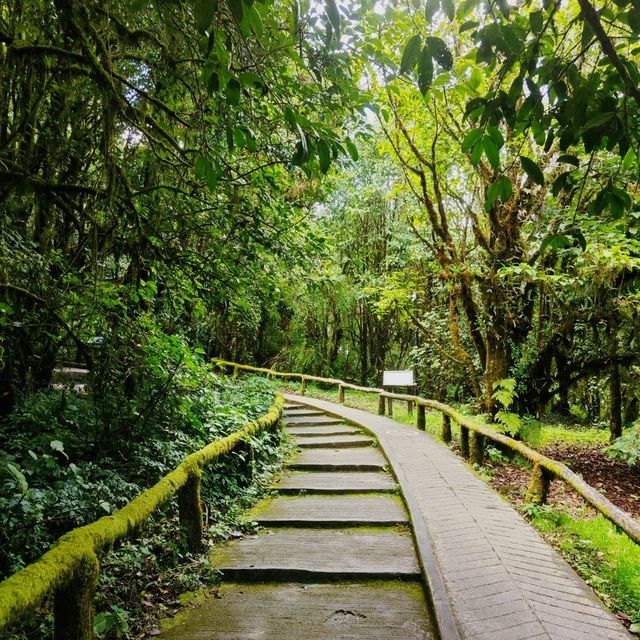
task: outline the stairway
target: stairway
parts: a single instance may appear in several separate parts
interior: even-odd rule
[[[259,533],[224,545],[212,555],[212,564],[222,572],[223,582],[218,597],[207,600],[200,609],[191,612],[162,636],[169,639],[246,640],[332,639],[339,640],[425,640],[436,638],[423,590],[420,569],[409,527],[408,516],[386,462],[370,436],[359,429],[318,411],[291,404],[285,407],[284,425],[298,448],[283,478],[274,486],[277,496],[258,505],[248,517],[262,525]]]

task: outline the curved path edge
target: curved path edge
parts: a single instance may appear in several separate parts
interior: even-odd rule
[[[376,437],[400,486],[410,517],[424,581],[429,593],[440,635],[443,640],[626,640],[632,637],[587,585],[520,515],[467,467],[456,455],[430,435],[382,416],[307,396],[284,394],[288,401],[308,406],[356,424]]]

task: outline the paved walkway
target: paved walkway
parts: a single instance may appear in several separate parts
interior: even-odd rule
[[[426,576],[435,583],[436,593],[441,579],[460,637],[466,640],[628,640],[631,636],[572,569],[537,533],[519,514],[467,468],[457,456],[429,435],[386,418],[333,403],[300,396],[286,396],[290,400],[324,411],[364,427],[377,438],[397,477],[409,508],[417,543],[425,565],[435,560],[437,575]]]

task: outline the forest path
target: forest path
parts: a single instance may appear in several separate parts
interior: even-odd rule
[[[360,429],[315,409],[311,411],[298,405],[286,405],[284,423],[298,448],[287,471],[275,486],[278,496],[260,503],[248,516],[263,527],[259,533],[224,545],[212,555],[212,564],[223,573],[223,584],[216,598],[209,598],[197,609],[185,611],[176,625],[162,636],[167,639],[244,640],[258,638],[265,640],[312,639],[353,640],[435,640],[437,636],[423,586],[420,565],[409,527],[409,515],[397,492],[395,480],[387,471],[388,463],[375,445],[375,440]]]
[[[225,545],[211,557],[214,566],[222,571],[224,581],[218,597],[206,600],[199,609],[184,613],[174,628],[162,636],[167,639],[249,640],[322,639],[363,639],[526,640],[629,640],[629,634],[564,560],[507,504],[450,451],[429,435],[384,417],[313,398],[288,395],[284,422],[299,447],[286,475],[276,486],[279,496],[261,503],[249,516],[265,527],[260,533]]]

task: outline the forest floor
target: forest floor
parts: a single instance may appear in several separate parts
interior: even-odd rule
[[[610,458],[599,444],[569,444],[560,442],[538,449],[541,453],[553,459],[563,462],[575,472],[581,475],[586,482],[597,489],[619,507],[640,520],[640,465],[629,466],[626,462]],[[514,502],[523,502],[530,474],[529,468],[508,462],[492,463],[492,474],[490,482],[494,488]],[[581,500],[571,489],[561,482],[554,482],[551,487],[550,498],[551,504],[568,506],[575,502],[580,504]]]

